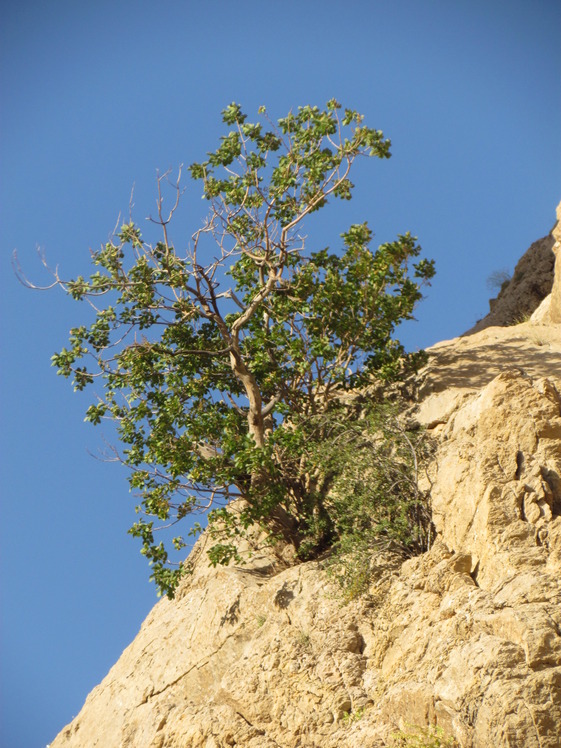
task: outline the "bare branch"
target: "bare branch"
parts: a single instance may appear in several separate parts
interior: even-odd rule
[[[27,277],[23,271],[17,254],[17,250],[14,250],[12,254],[12,267],[19,282],[27,288],[34,290],[49,290],[61,284],[58,275],[58,266],[54,271],[49,268],[46,262],[45,256],[42,250],[38,246],[37,252],[44,267],[53,275],[55,279],[51,284],[44,286],[40,286],[32,283]]]

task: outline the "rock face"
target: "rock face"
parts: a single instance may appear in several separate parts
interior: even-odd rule
[[[490,300],[490,312],[473,326],[465,335],[480,331],[488,327],[511,325],[529,317],[538,307],[546,297],[550,297],[552,322],[561,322],[561,259],[555,263],[555,258],[561,255],[561,202],[557,209],[557,222],[549,234],[545,237],[533,243],[516,265],[512,279],[503,286],[497,298]],[[557,277],[554,285],[554,264],[557,268]]]
[[[553,247],[553,252],[555,256],[555,270],[553,286],[551,296],[550,321],[554,323],[561,323],[561,202],[557,208],[557,222],[555,227],[553,228],[552,233],[555,243]]]
[[[490,329],[433,346],[428,364],[417,381],[419,403],[414,413],[439,443],[429,475],[437,539],[430,551],[391,571],[380,572],[364,597],[343,606],[319,561],[293,565],[265,550],[244,567],[208,568],[203,536],[191,554],[195,572],[182,585],[175,601],[159,601],[106,679],[90,693],[80,714],[51,744],[52,748],[318,748],[381,748],[392,744],[391,734],[399,726],[437,724],[463,748],[561,748],[561,325],[543,321]]]

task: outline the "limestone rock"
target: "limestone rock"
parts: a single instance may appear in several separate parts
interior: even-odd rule
[[[561,327],[546,317],[510,327],[494,327],[432,347],[426,368],[415,378],[416,403],[410,415],[426,426],[437,442],[434,460],[424,480],[430,485],[437,538],[430,551],[378,575],[365,596],[344,606],[321,562],[301,563],[267,548],[253,555],[245,567],[210,568],[205,553],[207,538],[201,537],[191,556],[193,573],[181,586],[174,601],[160,601],[145,620],[139,633],[99,686],[90,693],[79,715],[56,738],[50,748],[248,748],[380,748],[391,745],[391,733],[399,726],[437,724],[463,748],[561,748]]]
[[[553,252],[555,256],[555,272],[552,290],[550,297],[550,321],[553,323],[561,323],[561,202],[557,208],[557,221],[556,225],[552,230],[552,235],[555,241],[553,248]]]
[[[268,550],[244,567],[209,569],[204,553],[205,537],[194,550],[194,575],[184,583],[175,601],[161,600],[147,618],[139,634],[101,684],[92,691],[78,717],[52,742],[52,748],[173,748],[242,746],[247,748],[385,746],[396,725],[437,723],[464,748],[506,747],[559,748],[561,715],[561,379],[561,338],[553,328],[547,348],[531,342],[532,324],[502,329],[497,339],[490,330],[435,347],[421,382],[420,419],[426,418],[426,403],[433,397],[431,422],[440,442],[431,474],[435,526],[440,536],[429,553],[406,562],[398,572],[374,582],[368,596],[343,607],[320,563],[312,562],[288,567]],[[506,365],[525,361],[527,372]],[[441,396],[442,409],[435,410],[434,398]]]

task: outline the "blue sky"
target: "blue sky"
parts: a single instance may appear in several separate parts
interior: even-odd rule
[[[561,194],[561,51],[561,6],[557,0],[346,0],[169,1],[21,2],[4,5],[0,35],[1,149],[0,242],[2,386],[1,405],[2,520],[1,525],[2,615],[2,676],[0,744],[9,748],[42,748],[77,714],[89,690],[101,680],[135,634],[157,598],[137,543],[125,534],[135,516],[124,470],[91,457],[103,444],[103,433],[82,422],[89,397],[78,395],[50,366],[50,356],[65,344],[69,328],[81,322],[83,310],[59,292],[29,292],[18,283],[9,264],[14,248],[30,278],[45,281],[34,249],[39,245],[66,277],[89,272],[89,251],[107,240],[121,212],[127,216],[131,188],[135,183],[135,216],[140,223],[154,208],[156,171],[201,159],[221,135],[220,111],[234,99],[251,115],[263,103],[275,118],[304,103],[323,105],[331,96],[366,115],[366,122],[392,138],[392,160],[362,163],[355,175],[355,200],[332,211],[324,210],[308,241],[337,247],[339,234],[352,223],[367,220],[380,243],[408,230],[417,235],[426,255],[436,260],[437,276],[402,338],[411,349],[461,334],[488,311],[486,279],[495,269],[511,269],[531,242],[549,232]],[[198,184],[186,191],[173,237],[178,246],[196,229],[201,207]]]

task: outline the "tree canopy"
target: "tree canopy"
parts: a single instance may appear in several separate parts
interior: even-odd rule
[[[96,425],[106,418],[114,422],[122,445],[118,458],[130,469],[130,484],[139,501],[132,534],[140,538],[159,591],[172,596],[184,568],[172,566],[165,541],[157,542],[156,532],[199,512],[209,511],[209,521],[223,531],[209,554],[213,563],[225,563],[236,557],[235,534],[258,522],[292,540],[301,556],[312,555],[337,540],[338,525],[329,510],[330,475],[318,467],[315,445],[325,439],[343,394],[375,379],[392,380],[418,363],[418,354],[407,354],[394,336],[396,325],[410,317],[421,296],[421,285],[434,274],[433,261],[418,258],[421,248],[408,232],[371,250],[372,232],[366,223],[349,226],[338,249],[311,248],[302,232],[308,216],[336,200],[352,199],[351,169],[358,157],[390,158],[390,141],[378,130],[365,126],[362,115],[331,100],[324,109],[306,105],[273,123],[263,107],[252,124],[235,102],[222,112],[228,130],[217,149],[189,167],[190,176],[201,183],[209,213],[183,250],[171,241],[170,226],[182,194],[179,178],[171,184],[175,194],[169,210],[162,194],[170,175],[158,178],[158,216],[151,220],[161,228],[160,240],[150,245],[131,218],[111,241],[92,254],[93,274],[67,281],[56,275],[55,281],[76,301],[88,300],[96,312],[93,323],[72,328],[69,345],[52,357],[59,374],[72,378],[77,391],[96,383],[97,397],[87,410],[86,419]],[[224,509],[235,498],[243,499],[242,510],[233,516]],[[180,533],[171,541],[178,550],[186,544]],[[200,531],[198,522],[188,533]]]

